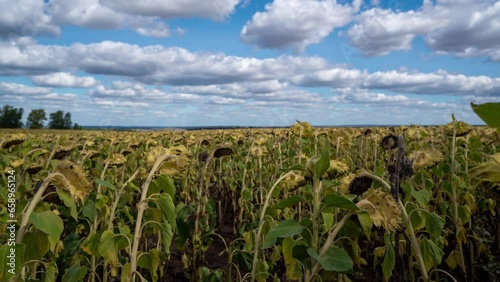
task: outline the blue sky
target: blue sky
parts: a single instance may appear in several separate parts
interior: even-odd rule
[[[450,121],[452,112],[459,119],[475,124],[481,123],[470,109],[470,102],[480,103],[500,100],[500,1],[446,0],[405,1],[391,0],[276,0],[268,1],[246,0],[140,0],[0,0],[0,26],[0,103],[24,108],[26,116],[33,109],[43,108],[48,113],[60,110],[72,112],[73,121],[83,125],[120,126],[211,126],[215,125],[288,126],[297,120],[308,121],[315,125],[402,124],[443,124]]]

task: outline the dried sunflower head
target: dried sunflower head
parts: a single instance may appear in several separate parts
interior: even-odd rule
[[[488,182],[495,186],[500,187],[500,153],[496,153],[491,155],[489,160],[480,164],[472,169],[472,174],[477,177],[483,182]]]
[[[356,176],[356,174],[352,173],[350,173],[340,179],[340,184],[337,189],[338,193],[346,195],[349,194],[349,188],[350,184],[354,179]]]
[[[95,150],[91,150],[87,151],[83,151],[82,154],[83,155],[87,158],[92,159],[96,158],[100,156],[100,152]]]
[[[92,186],[88,178],[87,174],[81,166],[75,164],[68,160],[60,161],[55,171],[61,173],[64,177],[63,179],[59,178],[56,178],[53,183],[57,189],[63,189],[69,191],[73,198],[77,201],[83,202],[92,190]]]
[[[349,185],[349,192],[352,194],[360,195],[362,194],[370,188],[373,182],[373,179],[366,176],[357,176],[352,179],[352,180]]]
[[[443,154],[439,151],[435,149],[423,149],[425,150],[412,151],[414,152],[410,153],[409,158],[412,162],[415,170],[420,168],[427,169],[431,168],[435,166],[444,159]]]
[[[34,164],[30,164],[26,170],[30,175],[32,175],[36,174],[42,170],[43,166],[43,164],[37,163],[32,163]]]
[[[7,149],[11,147],[22,143],[27,139],[27,135],[24,133],[15,133],[17,134],[12,134],[8,136],[2,144],[2,148],[5,149]]]
[[[172,175],[176,175],[180,174],[184,170],[188,163],[189,162],[187,149],[181,145],[179,146],[175,146],[170,148],[166,148],[157,146],[152,148],[149,152],[146,157],[147,169],[150,170],[154,165],[157,159],[164,154],[169,155],[175,156],[175,157],[165,160],[161,165],[158,171],[161,174]]]
[[[103,162],[108,163],[109,166],[116,166],[118,167],[123,165],[126,161],[126,159],[124,155],[122,154],[113,154],[107,158],[107,159]]]
[[[398,136],[390,134],[382,138],[380,145],[383,149],[388,150],[397,148],[399,144],[399,141]]]
[[[327,175],[330,179],[335,178],[336,178],[343,175],[348,172],[349,168],[346,164],[340,161],[334,160],[330,160],[330,164],[329,168],[326,172]]]
[[[60,160],[70,155],[71,155],[72,152],[74,148],[73,146],[57,146],[54,154],[53,159]]]
[[[221,147],[223,148],[219,148],[214,151],[213,155],[215,158],[219,158],[223,156],[231,155],[233,152],[234,151],[230,148],[226,147]]]
[[[297,123],[296,123],[291,126],[291,130],[292,134],[296,136],[300,136],[304,138],[310,137],[312,135],[313,129],[313,128],[309,122],[301,122],[297,120]]]
[[[263,156],[267,155],[268,152],[267,147],[263,146],[258,146],[258,145],[256,146],[252,146],[250,149],[250,154],[254,156]]]
[[[358,208],[364,209],[368,211],[373,222],[375,226],[379,227],[382,226],[385,230],[389,231],[394,232],[399,228],[402,222],[401,213],[401,208],[393,197],[393,196],[379,189],[373,189],[373,188],[363,193],[362,198],[357,204]]]
[[[460,137],[469,134],[472,130],[474,128],[467,123],[462,121],[458,121],[454,120],[446,125],[445,130],[445,134],[448,136],[453,136],[453,129],[455,126],[456,133],[456,137]]]
[[[293,190],[294,189],[303,186],[307,183],[304,177],[300,174],[293,172],[293,173],[284,179],[283,182],[288,188]]]

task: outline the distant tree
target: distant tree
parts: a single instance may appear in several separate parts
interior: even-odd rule
[[[79,123],[74,123],[73,128],[75,130],[81,130],[82,128],[83,127],[78,124]]]
[[[43,122],[47,120],[45,110],[43,109],[33,109],[28,116],[26,126],[31,129],[40,129],[44,127]]]
[[[67,112],[64,116],[64,129],[71,129],[72,127],[71,115],[70,112]]]
[[[0,128],[19,128],[23,127],[22,118],[24,111],[22,108],[14,108],[13,106],[7,105],[3,105],[5,106],[1,109],[0,110]]]
[[[51,129],[70,129],[66,127],[66,116],[65,116],[63,111],[61,110],[60,110],[50,114],[49,127]]]

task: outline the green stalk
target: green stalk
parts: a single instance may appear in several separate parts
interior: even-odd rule
[[[274,190],[282,180],[289,176],[293,174],[293,171],[290,171],[279,178],[274,184],[270,190],[267,194],[261,213],[259,221],[259,224],[257,232],[255,239],[253,259],[252,265],[251,278],[250,282],[254,282],[256,278],[256,275],[258,259],[260,241],[260,237],[262,232],[262,230],[264,223],[265,212],[268,206]]]
[[[134,237],[130,258],[131,268],[130,272],[131,274],[131,281],[134,282],[135,278],[134,273],[135,275],[137,269],[138,251],[139,244],[141,236],[141,230],[143,215],[147,207],[147,194],[149,186],[155,173],[159,168],[162,162],[166,160],[175,157],[172,155],[164,154],[159,157],[156,161],[147,178],[145,182],[142,186],[141,198],[138,204],[138,213],[136,222],[135,226]]]
[[[456,238],[460,230],[461,225],[458,212],[458,202],[456,188],[454,182],[456,166],[455,168],[456,143],[456,127],[454,122],[453,124],[452,148],[451,155],[451,178],[452,200],[454,208],[454,219],[456,234]],[[460,259],[460,266],[462,270],[466,273],[465,263],[464,262],[463,247],[461,243],[457,237],[457,242],[459,247]]]

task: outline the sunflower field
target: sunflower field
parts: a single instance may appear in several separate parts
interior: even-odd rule
[[[1,171],[0,210],[0,281],[7,281],[304,281],[500,281],[500,141],[500,131],[494,126],[473,126],[452,117],[450,123],[440,126],[415,126],[356,128],[316,128],[304,121],[285,128],[179,131],[104,131],[0,130],[0,167]]]

